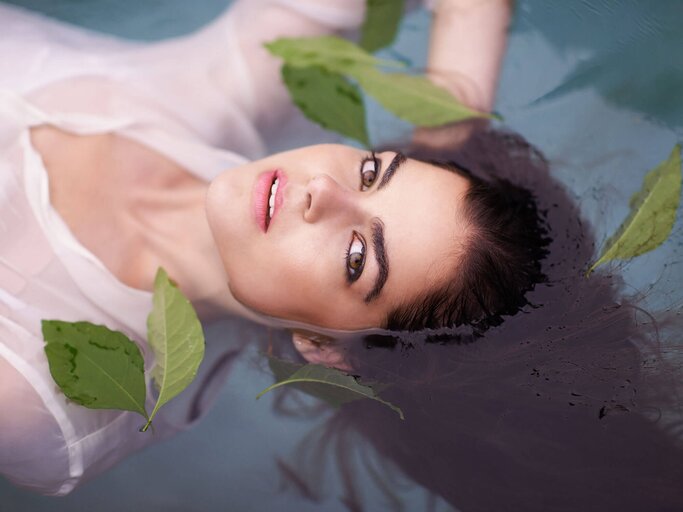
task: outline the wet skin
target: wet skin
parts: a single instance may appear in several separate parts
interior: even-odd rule
[[[209,186],[206,207],[209,224],[229,280],[229,288],[236,299],[249,308],[263,314],[328,328],[350,330],[381,326],[388,312],[399,304],[411,300],[456,272],[468,228],[462,210],[463,198],[469,185],[466,179],[456,174],[416,160],[396,158],[397,152],[377,152],[375,161],[369,151],[339,144],[321,144],[283,152],[222,173]],[[276,176],[278,180],[273,216],[264,232],[263,225],[268,208],[267,199],[271,182]]]

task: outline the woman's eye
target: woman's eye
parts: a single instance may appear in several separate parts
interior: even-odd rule
[[[365,244],[362,238],[354,231],[350,245],[347,251],[346,262],[347,278],[350,284],[360,277],[364,266],[365,258]]]
[[[372,157],[366,157],[363,161],[360,172],[361,176],[361,191],[367,190],[369,188],[373,185],[377,177],[379,169],[378,162],[373,152]]]

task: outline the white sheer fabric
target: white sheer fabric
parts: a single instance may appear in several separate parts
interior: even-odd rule
[[[238,0],[214,22],[192,35],[151,44],[126,41],[76,28],[18,8],[0,5],[0,263],[0,473],[18,485],[46,494],[61,495],[145,445],[173,434],[201,416],[207,402],[203,399],[200,410],[162,414],[155,423],[156,433],[138,434],[141,417],[128,412],[87,409],[70,403],[56,388],[48,369],[41,332],[41,319],[86,320],[122,331],[138,343],[146,359],[146,369],[153,365],[145,339],[147,315],[151,307],[151,294],[125,286],[115,278],[93,254],[80,244],[50,204],[48,176],[41,158],[31,145],[28,128],[46,123],[80,134],[114,131],[145,144],[172,159],[207,182],[220,172],[265,154],[264,136],[294,110],[279,79],[279,61],[269,56],[260,44],[281,36],[307,36],[355,29],[363,22],[365,0]],[[225,371],[212,371],[210,377],[225,379]],[[225,357],[225,351],[213,351],[215,361]],[[196,380],[217,389],[217,385],[201,377]],[[206,359],[202,368],[212,368]]]

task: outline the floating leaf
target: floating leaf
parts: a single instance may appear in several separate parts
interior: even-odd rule
[[[668,238],[674,223],[680,199],[681,187],[681,164],[680,145],[676,145],[668,159],[646,174],[641,190],[632,196],[630,203],[631,212],[614,235],[608,239],[600,257],[588,270],[587,275],[591,273],[598,265],[614,259],[629,259],[653,250],[664,242]]]
[[[404,7],[404,0],[366,0],[366,15],[361,31],[361,35],[360,46],[369,52],[373,52],[391,44],[395,38],[403,15]]]
[[[475,117],[493,118],[498,116],[473,110],[459,102],[449,91],[436,85],[424,76],[413,75],[402,73],[384,73],[375,68],[379,65],[404,66],[396,61],[381,61],[350,41],[332,36],[325,36],[313,38],[283,38],[264,45],[274,54],[284,59],[286,65],[296,68],[320,67],[330,72],[342,74],[354,78],[364,91],[373,97],[388,110],[401,118],[419,126],[438,126]]]
[[[391,67],[406,67],[402,62],[380,59],[370,54],[351,41],[335,36],[322,36],[318,37],[294,38],[281,38],[263,45],[274,55],[280,57],[291,67],[302,68],[313,66],[318,66],[335,73],[345,73],[352,67],[356,66],[373,68],[374,66],[381,65]]]
[[[365,110],[362,96],[358,88],[341,75],[328,71],[322,67],[316,66],[305,68],[295,68],[285,64],[282,69],[282,76],[294,102],[307,118],[323,127],[359,141],[369,147],[369,143],[365,121]]]
[[[360,383],[356,377],[344,373],[339,370],[315,364],[299,365],[270,357],[269,363],[278,381],[257,395],[257,399],[273,389],[286,385],[293,385],[305,392],[323,400],[334,406],[364,398],[372,399],[386,405],[397,413],[404,420],[404,415],[400,408],[380,398],[373,388]]]
[[[148,341],[154,352],[156,361],[152,374],[159,393],[157,401],[147,423],[142,430],[147,430],[159,408],[181,392],[193,381],[204,355],[204,338],[201,325],[190,302],[170,279],[164,269],[160,267],[157,272],[154,285],[153,308],[147,319],[148,333]]]
[[[144,360],[137,345],[120,332],[113,331],[104,326],[85,322],[67,322],[56,320],[42,320],[42,331],[46,344],[45,349],[52,377],[66,396],[80,405],[95,409],[116,409],[137,412],[147,418],[145,407],[145,399]]]
[[[366,93],[372,96],[385,108],[399,117],[418,126],[433,127],[477,117],[490,118],[497,117],[491,114],[476,111],[465,106],[461,103],[447,90],[436,85],[424,76],[412,75],[401,73],[384,73],[368,66],[348,66],[348,74],[355,79]]]

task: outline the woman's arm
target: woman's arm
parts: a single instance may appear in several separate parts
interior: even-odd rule
[[[221,100],[234,103],[254,124],[257,130],[265,134],[275,133],[295,109],[280,75],[282,60],[268,53],[263,44],[284,37],[310,37],[328,34],[343,35],[359,28],[365,19],[366,0],[236,0],[224,14],[194,36],[170,44],[181,47],[173,51],[174,73],[169,82],[177,85],[184,102],[193,102],[196,111],[215,115],[220,110],[208,108],[209,103]],[[434,13],[427,74],[436,83],[443,84],[466,103],[478,108],[489,109],[493,103],[498,69],[504,50],[507,21],[509,17],[509,2],[505,0],[407,0],[407,10],[424,3],[431,6]],[[208,81],[193,71],[198,68],[209,70]],[[204,86],[212,87],[211,94],[201,94]],[[179,62],[184,72],[179,76],[177,72]],[[428,139],[435,140],[431,130]]]
[[[494,105],[499,73],[507,42],[507,31],[511,16],[512,0],[437,0],[434,7],[426,74],[433,82],[446,88],[465,104],[477,110],[490,112]],[[413,137],[414,142],[422,145],[444,147],[456,144],[468,136],[473,127],[472,123],[458,123],[437,128],[416,128]]]
[[[478,110],[489,111],[493,108],[499,73],[506,46],[508,26],[512,9],[512,0],[426,0],[433,14],[426,74],[433,82],[446,88],[467,105]],[[262,43],[282,37],[303,37],[342,32],[358,28],[364,20],[366,0],[243,0],[234,7],[242,9],[239,13],[240,25],[238,37],[249,71],[249,77],[253,85],[252,96],[253,114],[257,125],[267,128],[277,125],[285,111],[292,108],[288,93],[280,78],[281,60],[271,56]],[[472,126],[467,123],[440,128],[417,128],[414,140],[426,139],[431,144],[452,144],[454,137],[466,138]],[[408,2],[408,7],[415,7],[418,2]],[[265,4],[265,8],[257,8],[257,4]]]
[[[469,106],[481,111],[489,111],[493,108],[499,73],[506,46],[507,30],[511,13],[511,0],[441,0],[436,4],[432,24],[427,71],[428,76],[436,83],[448,88]]]

